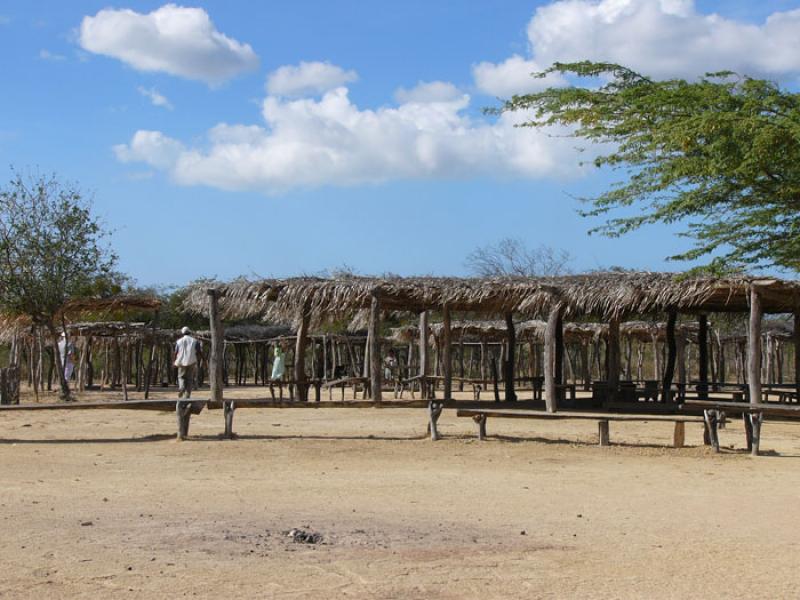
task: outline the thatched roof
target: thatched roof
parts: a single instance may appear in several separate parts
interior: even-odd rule
[[[303,310],[316,322],[349,317],[370,305],[373,295],[378,295],[383,310],[417,311],[441,308],[445,303],[454,311],[466,311],[497,315],[509,312],[532,318],[543,318],[555,302],[565,305],[567,317],[590,315],[603,319],[628,315],[658,313],[671,309],[687,312],[743,312],[747,310],[750,284],[756,281],[761,287],[764,311],[774,313],[789,312],[800,306],[800,282],[748,277],[722,279],[710,278],[689,278],[677,274],[613,272],[543,278],[504,278],[388,277],[300,278],[253,281],[239,280],[228,283],[203,282],[190,287],[184,306],[187,310],[203,313],[207,311],[207,289],[214,286],[221,292],[220,307],[224,319],[260,318],[276,322],[295,323]]]

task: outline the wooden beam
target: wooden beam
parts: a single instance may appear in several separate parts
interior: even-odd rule
[[[442,315],[443,319],[441,337],[441,359],[443,382],[444,389],[443,394],[444,399],[452,399],[452,356],[451,352],[452,348],[451,331],[451,313],[448,305],[445,302],[442,307]]]
[[[377,293],[373,292],[371,300],[370,315],[368,327],[368,336],[370,343],[369,353],[370,365],[370,380],[371,396],[372,400],[378,402],[382,400],[382,370],[380,344],[381,340],[380,331],[380,301]]]
[[[698,392],[701,398],[707,397],[708,393],[708,374],[709,368],[708,345],[708,320],[707,315],[701,314],[698,318],[698,355],[699,381]]]
[[[218,301],[219,292],[215,289],[208,289],[207,291],[209,298],[209,321],[211,340],[211,346],[208,360],[210,392],[210,397],[212,401],[222,401],[223,397],[223,376],[222,372],[223,366],[224,332],[219,312]]]
[[[676,360],[677,349],[676,345],[675,330],[677,318],[677,311],[669,310],[666,328],[667,359],[662,381],[662,402],[670,402],[672,398],[671,395],[671,389],[674,375]]]
[[[515,363],[516,341],[515,329],[513,321],[513,314],[509,312],[505,314],[505,318],[507,333],[508,351],[505,364],[505,400],[511,402],[517,400],[514,383],[515,373]]]
[[[544,349],[544,380],[546,410],[549,412],[556,412],[558,400],[557,396],[558,392],[557,386],[560,382],[557,371],[557,344],[558,337],[557,333],[563,312],[563,305],[557,301],[551,308],[549,313],[545,332]]]

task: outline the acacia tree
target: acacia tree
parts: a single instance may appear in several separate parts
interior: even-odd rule
[[[595,197],[587,199],[593,206],[582,213],[586,216],[605,216],[606,223],[592,230],[616,237],[647,224],[683,222],[687,228],[683,235],[694,239],[694,246],[671,259],[693,259],[712,255],[709,267],[718,270],[738,269],[744,266],[775,266],[800,271],[800,94],[788,92],[770,81],[741,77],[729,72],[712,73],[692,82],[680,79],[656,81],[617,64],[587,62],[557,63],[539,76],[554,72],[592,79],[600,78],[601,86],[553,88],[534,94],[515,96],[498,111],[531,111],[533,117],[523,126],[538,127],[557,125],[571,127],[575,137],[600,144],[596,166],[623,170],[626,179]]]
[[[490,244],[476,248],[467,257],[465,263],[469,270],[476,275],[483,277],[514,276],[552,276],[566,274],[570,272],[569,264],[573,257],[566,251],[556,249],[543,245],[533,248],[528,248],[523,241],[515,238],[505,238],[494,244]]]
[[[11,181],[0,193],[0,309],[10,314],[27,316],[34,326],[44,329],[51,338],[59,378],[61,399],[69,399],[70,393],[58,347],[59,331],[66,333],[63,311],[69,300],[94,294],[99,289],[108,288],[108,282],[116,280],[113,268],[117,258],[104,243],[107,233],[91,213],[91,204],[75,185],[63,182],[53,175],[22,175],[14,171]]]

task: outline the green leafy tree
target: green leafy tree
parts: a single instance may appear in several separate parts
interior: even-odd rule
[[[575,137],[597,144],[596,166],[622,170],[624,180],[590,200],[592,208],[583,212],[584,216],[605,216],[604,224],[592,230],[614,237],[652,223],[685,223],[687,228],[682,235],[695,239],[692,247],[671,259],[711,258],[708,266],[713,270],[739,269],[746,265],[800,270],[800,94],[790,93],[770,81],[741,77],[729,72],[712,73],[692,82],[680,79],[655,81],[620,65],[589,62],[557,63],[540,76],[555,72],[580,77],[579,81],[600,84],[548,89],[539,93],[512,97],[498,111],[531,111],[532,117],[523,126],[540,127],[553,125],[570,127]]]
[[[70,394],[58,348],[59,332],[66,332],[63,310],[70,300],[114,292],[123,282],[113,268],[117,258],[104,243],[107,233],[91,212],[91,204],[77,187],[50,175],[22,175],[14,171],[11,181],[0,192],[0,308],[8,314],[28,316],[33,325],[46,331],[52,341],[60,383],[61,397],[69,400]]]

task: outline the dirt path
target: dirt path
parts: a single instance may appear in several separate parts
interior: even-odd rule
[[[216,411],[193,418],[190,441],[174,442],[174,415],[115,411],[4,414],[0,438],[0,506],[4,533],[0,538],[0,598],[105,597],[118,592],[122,597],[395,598],[567,598],[794,597],[800,580],[796,566],[800,532],[800,426],[765,423],[763,448],[772,454],[755,459],[733,450],[713,457],[701,445],[700,425],[687,426],[687,449],[670,449],[671,425],[660,423],[612,425],[612,448],[596,448],[596,427],[590,423],[490,421],[488,441],[475,442],[472,422],[447,413],[442,417],[443,442],[424,440],[424,410],[253,410],[236,413],[237,441],[217,440],[223,417]],[[285,532],[301,526],[323,534],[321,544],[294,544]],[[722,432],[722,444],[742,447],[742,427],[735,422]]]

